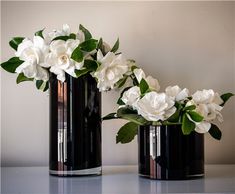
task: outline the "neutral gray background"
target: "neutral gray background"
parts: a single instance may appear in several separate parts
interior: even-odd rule
[[[46,26],[47,31],[60,27],[65,23],[70,24],[71,28],[76,31],[80,22],[89,29],[95,37],[101,37],[112,45],[118,36],[121,42],[121,50],[127,58],[134,58],[145,71],[158,79],[162,89],[169,85],[177,84],[188,88],[193,92],[198,89],[211,88],[221,93],[229,91],[235,92],[235,2],[117,2],[113,3],[103,2],[1,2],[1,38],[2,46],[1,53],[3,62],[14,54],[8,45],[8,40],[14,36],[21,36],[32,37],[34,32]],[[48,95],[37,90],[32,83],[15,84],[16,75],[1,71],[1,150],[3,166],[19,166],[48,165]],[[206,145],[206,163],[235,163],[235,156],[234,152],[235,144],[235,130],[234,126],[235,112],[235,99],[232,99],[223,111],[224,123],[219,125],[223,132],[223,137],[221,141],[214,140],[207,134],[205,139]],[[108,121],[103,124],[103,164],[137,164],[137,145],[136,141],[126,145],[115,144],[115,134],[124,121]],[[104,115],[115,110],[115,103],[118,93],[114,91],[102,94],[103,104],[102,111]]]

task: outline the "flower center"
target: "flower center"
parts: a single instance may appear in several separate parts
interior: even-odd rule
[[[68,57],[66,55],[62,55],[60,58],[61,62],[63,63],[67,63]]]

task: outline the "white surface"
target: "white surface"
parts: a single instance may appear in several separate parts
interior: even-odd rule
[[[163,90],[168,85],[177,84],[183,87],[187,87],[194,92],[196,89],[211,88],[221,93],[229,91],[235,92],[235,29],[235,2],[101,2],[23,2],[2,2],[1,17],[1,24],[2,60],[7,60],[15,53],[8,45],[9,39],[14,36],[23,36],[32,37],[34,32],[46,27],[46,31],[61,27],[63,23],[69,23],[75,32],[80,22],[89,29],[95,37],[101,37],[112,45],[119,36],[121,50],[127,57],[135,59],[144,69],[146,73],[158,78]],[[46,166],[48,162],[48,137],[49,133],[48,98],[47,94],[37,91],[34,85],[30,83],[15,84],[16,76],[2,71],[2,94],[1,104],[2,120],[1,124],[2,130],[2,164],[6,166]],[[223,132],[223,137],[221,141],[216,141],[206,134],[206,163],[235,163],[235,156],[234,152],[235,140],[234,120],[235,116],[235,97],[227,105],[223,113],[225,121],[219,126]],[[103,123],[103,165],[137,164],[137,148],[136,139],[133,143],[126,145],[114,144],[117,131],[123,122],[119,121],[108,121]],[[117,98],[117,92],[103,93],[103,105],[102,109],[103,115],[114,111]]]
[[[206,168],[206,174],[205,178],[191,180],[177,181],[160,181],[152,180],[140,177],[138,175],[136,166],[113,166],[103,167],[103,176],[91,176],[66,178],[50,176],[48,173],[48,168],[44,167],[9,167],[2,168],[2,194],[14,194],[18,193],[29,194],[62,194],[60,193],[69,194],[143,194],[168,193],[228,193],[226,192],[235,193],[235,165],[208,165]]]

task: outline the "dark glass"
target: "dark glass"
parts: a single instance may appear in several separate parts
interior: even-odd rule
[[[204,176],[204,135],[199,133],[193,132],[189,135],[183,135],[181,128],[181,125],[169,125],[167,126],[140,126],[138,131],[139,163],[139,174],[146,177],[153,179],[168,180],[176,180],[193,178],[200,177]]]
[[[66,81],[63,83],[57,80],[56,75],[52,74],[50,76],[50,154],[50,162],[49,166],[50,170],[50,174],[61,176],[88,175],[91,174],[101,174],[101,94],[98,90],[96,80],[90,75],[86,75],[76,79],[66,74]]]

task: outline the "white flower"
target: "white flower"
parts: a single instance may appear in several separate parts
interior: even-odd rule
[[[98,82],[97,86],[101,92],[109,89],[113,89],[116,82],[118,82],[128,70],[127,62],[126,61],[120,53],[120,55],[116,55],[112,52],[108,52],[104,57],[100,50],[98,50],[97,55],[97,59],[101,64],[93,75],[93,76],[97,78]]]
[[[143,70],[139,68],[135,68],[133,72],[138,82],[140,83],[142,79],[145,79],[146,83],[147,82],[150,89],[150,90],[154,91],[158,91],[160,90],[160,86],[158,80],[152,77],[153,76],[147,76],[147,78]]]
[[[175,102],[169,97],[164,93],[158,93],[153,91],[146,94],[146,95],[137,102],[137,108],[138,114],[139,114],[149,121],[157,121],[162,120],[162,121],[167,119],[172,115],[175,113],[176,109],[174,106]]]
[[[155,91],[159,91],[160,90],[160,86],[158,80],[154,78],[151,76],[147,76],[146,78],[146,82],[147,82],[150,89],[150,90]]]
[[[139,68],[136,68],[136,70],[135,68],[133,72],[136,78],[139,83],[141,82],[141,80],[146,78],[145,74],[143,70]]]
[[[211,127],[211,123],[204,121],[203,121],[199,123],[194,123],[196,124],[195,131],[199,133],[204,133],[208,132]]]
[[[71,55],[75,48],[79,45],[80,41],[78,40],[68,39],[70,40],[65,41],[61,40],[57,40],[53,41],[50,45],[50,51],[51,51],[46,58],[46,62],[45,67],[51,67],[50,70],[53,73],[57,75],[57,79],[63,82],[65,81],[65,72],[74,77],[76,77],[75,70],[75,69],[80,70],[83,66],[83,62],[79,63],[71,59]]]
[[[201,90],[203,91],[198,91],[193,94],[192,96],[192,100],[196,106],[196,112],[197,112],[203,116],[205,121],[211,121],[217,118],[221,123],[223,120],[222,114],[220,112],[223,108],[224,107],[220,106],[223,102],[218,93],[216,93],[212,90]]]
[[[176,101],[180,101],[186,99],[188,96],[189,98],[189,90],[185,88],[183,90],[177,85],[173,86],[168,86],[165,90],[166,94],[169,96],[173,97]]]
[[[131,106],[135,109],[136,109],[136,104],[139,99],[140,99],[141,91],[140,93],[140,88],[137,86],[133,86],[135,87],[132,87],[123,93],[122,100],[125,104]]]
[[[48,52],[48,47],[45,43],[44,39],[39,36],[34,36],[33,41],[29,39],[25,38],[22,42],[23,43],[19,44],[16,52],[15,55],[25,62],[16,68],[16,72],[18,73],[22,73],[23,72],[26,77],[31,78],[35,78],[36,80],[40,80],[47,81],[48,79],[48,71],[43,68],[42,67],[44,63],[45,56]]]
[[[53,30],[53,31],[48,33],[45,37],[46,41],[49,42],[55,38],[61,36],[68,36],[72,33],[71,32],[70,28],[68,24],[63,24],[63,25],[62,29]]]

